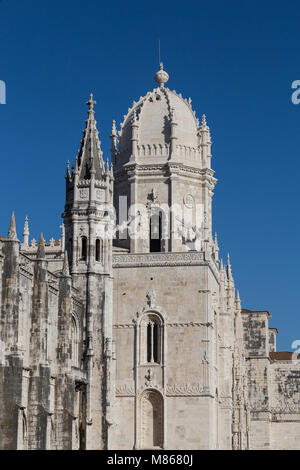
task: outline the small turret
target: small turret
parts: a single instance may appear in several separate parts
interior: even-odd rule
[[[215,260],[218,264],[219,260],[219,248],[217,236],[217,233],[215,233],[215,238],[213,244],[213,251]]]
[[[30,236],[29,227],[28,218],[26,215],[25,220],[25,221],[23,233],[23,245],[24,247],[28,247],[29,243],[29,234]]]
[[[202,152],[202,163],[204,168],[211,168],[211,164],[210,160],[212,156],[211,153],[211,147],[212,143],[211,141],[210,130],[207,124],[206,119],[206,115],[204,114],[203,113],[201,125],[199,128],[199,132],[200,142],[199,142]]]

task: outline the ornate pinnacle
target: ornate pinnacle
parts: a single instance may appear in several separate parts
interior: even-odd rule
[[[23,233],[23,244],[26,246],[28,246],[29,234],[30,236],[29,227],[28,218],[26,215],[25,220],[25,221]]]
[[[207,124],[206,120],[206,116],[204,113],[202,116],[202,123],[201,121],[202,126],[206,126]]]
[[[40,238],[40,239],[37,251],[37,256],[36,254],[37,259],[41,259],[45,258],[45,249],[44,242],[43,233],[41,233]]]
[[[215,242],[215,247],[218,248],[218,243],[217,234],[215,231],[215,237],[214,244]]]
[[[8,239],[15,240],[17,240],[16,226],[15,217],[15,215],[13,211],[12,214],[9,227],[8,235]]]
[[[111,137],[113,137],[117,136],[116,123],[115,119],[114,121],[113,119],[112,124]]]
[[[137,115],[136,110],[135,108],[133,112],[132,123],[133,125],[137,125]]]
[[[25,216],[25,221],[23,235],[27,235],[28,234],[29,236],[29,227],[28,218],[29,217]]]

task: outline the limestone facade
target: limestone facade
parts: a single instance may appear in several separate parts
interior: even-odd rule
[[[104,162],[96,125],[93,95],[88,102],[88,117],[74,168],[68,162],[66,174],[66,196],[61,239],[29,243],[29,223],[26,217],[22,244],[18,239],[14,214],[11,220],[8,236],[0,238],[0,449],[300,449],[300,363],[292,353],[276,351],[276,329],[269,327],[269,312],[244,309],[236,289],[229,256],[225,267],[219,256],[219,245],[212,228],[212,199],[216,180],[211,165],[211,138],[205,115],[199,122],[189,101],[165,86],[169,78],[162,66],[155,76],[159,86],[132,104],[118,132],[114,121],[111,136],[111,164]]]

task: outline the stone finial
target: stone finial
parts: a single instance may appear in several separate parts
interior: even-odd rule
[[[169,75],[168,74],[163,68],[163,64],[161,61],[160,66],[160,70],[157,72],[156,73],[154,77],[155,81],[159,84],[161,88],[163,88],[165,83],[167,83],[169,79]]]
[[[13,240],[17,240],[16,224],[15,219],[15,215],[13,211],[12,214],[9,227],[8,235],[8,239]]]
[[[206,119],[206,115],[204,113],[202,116],[202,122],[201,123],[203,127],[207,125]]]
[[[68,257],[67,251],[65,251],[64,254],[64,258],[62,271],[62,275],[65,276],[70,276],[69,266]]]
[[[71,178],[70,167],[70,162],[68,159],[67,164],[67,168],[65,177],[70,179]]]
[[[96,103],[97,102],[93,100],[93,95],[94,94],[90,93],[90,98],[86,103],[88,106],[89,107],[89,111],[93,111],[94,106]]]

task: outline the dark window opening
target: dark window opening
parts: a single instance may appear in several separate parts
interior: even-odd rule
[[[82,242],[81,253],[81,260],[86,261],[87,259],[87,239],[86,237],[82,237],[81,244]]]
[[[99,239],[96,239],[95,256],[96,261],[101,261],[101,244]]]
[[[149,321],[147,325],[147,362],[153,362],[157,363],[159,362],[158,357],[159,338],[158,337],[159,332],[158,331],[158,325],[156,321],[150,320]]]
[[[158,326],[156,322],[154,323],[153,332],[153,359],[156,364],[158,361]]]
[[[151,362],[151,325],[152,324],[148,323],[147,328],[147,362]]]
[[[150,217],[150,252],[159,252],[161,251],[162,229],[162,218],[160,213],[156,213]]]

